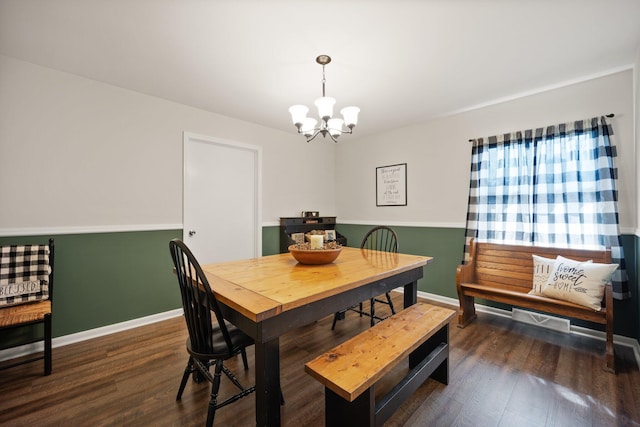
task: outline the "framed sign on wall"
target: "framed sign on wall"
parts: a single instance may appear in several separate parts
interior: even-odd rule
[[[407,206],[407,163],[393,165],[378,167],[376,169],[376,206]]]

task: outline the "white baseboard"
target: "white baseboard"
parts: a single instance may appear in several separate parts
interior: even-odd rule
[[[55,338],[52,341],[52,347],[55,348],[123,331],[150,324],[176,317],[181,316],[183,312],[182,308],[143,317],[123,322],[76,333]],[[39,342],[7,349],[0,351],[0,361],[2,361],[24,356],[34,353],[43,351],[44,345],[42,341]]]
[[[640,341],[629,337],[614,335],[614,344],[629,347],[633,350],[637,365],[640,366]],[[597,339],[604,342],[606,339],[605,332],[583,327],[571,325],[569,333],[576,335],[584,336]],[[456,299],[442,296],[421,291],[417,291],[419,297],[447,304],[452,306],[459,307],[459,301]],[[476,311],[507,318],[512,318],[512,312],[493,307],[476,304]],[[397,291],[402,292],[402,288],[398,288]]]

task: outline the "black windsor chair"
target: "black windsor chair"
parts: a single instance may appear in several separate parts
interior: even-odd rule
[[[379,226],[373,228],[365,235],[361,244],[361,249],[382,251],[398,253],[398,240],[396,232],[392,229],[386,226]],[[376,320],[380,321],[389,316],[382,317],[375,314],[375,302],[386,304],[390,307],[391,315],[396,314],[391,297],[390,292],[385,292],[385,300],[378,297],[370,298],[370,303],[369,312],[365,311],[362,302],[357,305],[335,313],[332,325],[332,330],[334,329],[338,320],[344,319],[347,311],[353,311],[358,313],[360,317],[365,316],[370,317],[371,326],[374,326]]]
[[[180,400],[190,374],[194,374],[194,379],[198,382],[205,379],[212,384],[206,426],[212,427],[216,410],[250,394],[255,391],[255,387],[245,388],[228,368],[223,362],[240,354],[246,371],[248,368],[246,348],[254,344],[254,340],[239,329],[224,319],[217,300],[201,267],[188,247],[181,240],[175,239],[169,243],[172,258],[175,266],[182,297],[184,316],[189,334],[186,344],[189,359],[181,381],[176,400]],[[226,375],[240,391],[236,394],[219,403],[218,396],[222,372]],[[215,364],[213,376],[208,369]],[[213,320],[211,312],[216,316]]]

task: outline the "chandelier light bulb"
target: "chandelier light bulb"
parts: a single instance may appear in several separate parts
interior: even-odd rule
[[[318,113],[321,118],[326,121],[330,119],[333,115],[333,108],[335,104],[336,100],[330,97],[322,97],[315,100],[315,104],[318,110]]]
[[[340,112],[343,116],[345,125],[351,129],[356,126],[360,109],[354,106],[350,106],[342,109]]]
[[[312,118],[305,118],[303,122],[301,127],[300,132],[307,137],[309,137],[313,135],[316,129],[317,120]]]
[[[336,138],[342,133],[342,130],[343,120],[339,118],[333,118],[328,120],[327,125],[330,135]]]
[[[292,117],[293,124],[299,127],[304,121],[309,110],[309,108],[303,105],[294,105],[289,108],[289,111]]]

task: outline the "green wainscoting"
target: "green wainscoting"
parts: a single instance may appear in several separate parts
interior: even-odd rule
[[[14,237],[0,237],[0,245],[46,242],[51,237],[55,238],[56,248],[53,334],[57,337],[93,329],[179,308],[181,304],[168,249],[169,239],[182,237],[182,229],[163,231],[120,232],[66,235]],[[396,227],[402,252],[435,257],[434,261],[425,268],[425,277],[418,283],[421,291],[456,299],[455,276],[456,267],[461,261],[465,230],[456,228],[418,227]],[[623,240],[633,298],[623,301],[615,301],[615,334],[640,340],[640,308],[637,270],[640,239],[632,235],[624,235]],[[337,230],[346,237],[349,246],[358,247],[364,235],[373,226],[369,225],[337,224]],[[262,228],[263,255],[279,253],[279,225]],[[12,337],[4,332],[0,340],[0,348],[6,347]]]
[[[280,243],[279,239],[280,234],[280,230],[279,226],[272,226],[268,227],[262,227],[262,255],[264,256],[276,254],[280,253],[279,247]]]
[[[71,334],[176,309],[181,306],[179,291],[172,271],[173,265],[169,254],[168,243],[172,238],[181,237],[182,230],[123,232],[87,234],[16,237],[0,237],[0,245],[38,243],[46,243],[50,237],[55,239],[55,247],[53,319],[53,337]]]

